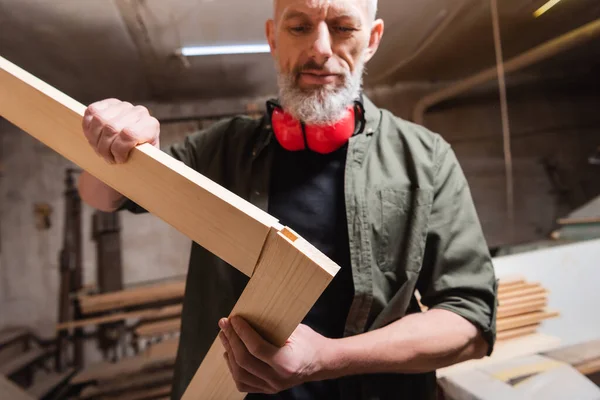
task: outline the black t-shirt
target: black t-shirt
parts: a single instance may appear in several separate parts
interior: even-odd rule
[[[328,338],[339,338],[343,336],[345,323],[354,294],[353,282],[350,261],[344,190],[344,174],[347,146],[329,154],[319,154],[309,150],[292,152],[284,150],[277,142],[272,169],[268,211],[284,225],[288,226],[338,264],[341,269],[306,316],[302,323]],[[250,400],[266,399],[289,400],[340,399],[338,383],[333,381],[307,383],[275,395],[249,394],[246,398]]]

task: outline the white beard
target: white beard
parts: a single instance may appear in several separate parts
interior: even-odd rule
[[[296,84],[296,74],[278,71],[279,101],[282,107],[295,118],[311,125],[330,125],[340,120],[349,106],[359,97],[362,86],[364,67],[364,61],[360,59],[354,72],[346,72],[341,86],[333,88],[327,87],[312,89],[301,89]]]

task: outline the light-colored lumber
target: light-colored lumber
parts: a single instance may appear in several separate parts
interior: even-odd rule
[[[20,340],[30,334],[30,332],[27,328],[23,327],[10,327],[0,331],[0,348],[11,344],[16,341]]]
[[[576,366],[577,370],[584,375],[589,375],[594,374],[598,372],[600,372],[600,358],[595,359],[587,361]]]
[[[51,373],[46,376],[42,377],[37,376],[35,380],[33,385],[27,389],[27,392],[33,396],[38,399],[44,398],[58,386],[64,383],[76,370],[72,368],[68,368],[65,372],[59,373]]]
[[[178,316],[181,314],[182,304],[170,306],[155,309],[147,309],[128,312],[122,312],[104,316],[73,321],[57,324],[56,330],[59,331],[65,329],[72,329],[78,327],[82,327],[120,321],[137,318],[144,319],[165,318]]]
[[[575,366],[587,362],[591,360],[600,359],[600,339],[597,339],[560,348],[547,352],[544,355]]]
[[[149,144],[143,144],[133,150],[127,163],[118,165],[109,165],[96,154],[82,133],[82,121],[86,107],[0,56],[0,115],[18,127],[165,221],[202,246],[248,276],[252,275],[270,229],[279,225],[276,219],[250,203]]]
[[[544,309],[547,305],[547,299],[535,300],[537,301],[529,302],[519,303],[512,306],[504,307],[498,307],[497,318],[504,318],[527,313],[535,311]]]
[[[539,293],[525,296],[517,296],[499,301],[499,307],[505,308],[506,307],[510,307],[521,304],[526,303],[543,300],[547,300],[548,296],[547,292],[543,292]]]
[[[79,299],[82,313],[88,314],[135,306],[160,302],[170,300],[182,299],[185,291],[185,282],[170,282],[165,284],[132,288],[121,291],[102,294],[80,296]]]
[[[267,340],[276,346],[282,346],[305,316],[339,269],[339,267],[319,253],[302,238],[294,239],[294,232],[286,231],[285,235],[280,232],[273,231],[269,236],[255,273],[230,314],[243,317]],[[245,394],[238,391],[222,355],[224,350],[218,337],[211,347],[183,396],[183,400],[209,399],[222,400],[244,399]]]
[[[148,358],[163,358],[174,357],[177,353],[179,342],[179,338],[175,337],[153,344],[146,349],[145,353]]]
[[[501,341],[510,339],[514,339],[520,337],[532,334],[534,334],[539,326],[539,322],[535,324],[531,325],[513,329],[511,329],[500,332],[497,333],[497,341]]]
[[[171,393],[171,385],[164,385],[159,387],[139,390],[134,392],[128,392],[121,395],[105,397],[100,398],[102,399],[111,400],[151,400],[160,397],[168,395]]]
[[[518,275],[513,275],[509,276],[506,276],[498,279],[498,287],[508,287],[514,285],[520,284],[526,282],[524,276]]]
[[[537,294],[546,294],[549,292],[539,284],[534,284],[524,289],[520,289],[515,291],[506,293],[498,294],[498,299],[501,303],[503,300],[507,300],[516,298],[520,298]]]
[[[522,282],[524,283],[519,283],[514,285],[506,286],[499,286],[498,289],[498,294],[504,294],[513,292],[532,287],[535,287],[535,284],[528,283],[526,282]]]
[[[123,392],[130,391],[142,388],[161,386],[172,383],[173,375],[173,370],[164,370],[162,371],[150,372],[128,377],[121,379],[117,378],[113,381],[103,383],[102,385],[90,386],[85,387],[81,392],[79,396],[79,400],[85,400],[102,396],[113,395]]]
[[[529,313],[511,317],[505,318],[501,318],[497,319],[497,331],[500,332],[506,330],[525,326],[537,323],[550,318],[558,317],[560,314],[555,311],[537,311],[535,312]]]
[[[588,375],[594,374],[600,371],[600,339],[597,339],[553,350],[545,353],[546,356],[569,364],[576,368],[581,374]]]
[[[587,224],[600,223],[600,217],[588,217],[586,218],[571,218],[573,219],[567,218],[560,219],[556,222],[561,225],[568,225]]]
[[[181,318],[174,318],[170,319],[147,323],[145,323],[136,328],[134,331],[137,336],[141,338],[166,334],[179,331],[181,324]]]
[[[171,367],[174,363],[176,355],[178,340],[169,340],[152,346],[142,353],[135,356],[126,358],[114,363],[110,362],[101,362],[90,366],[84,369],[75,375],[71,382],[74,384],[80,384],[93,381],[101,383],[123,378],[135,374],[145,373],[145,371],[157,369],[162,367],[167,368]]]
[[[26,392],[26,391],[2,375],[0,375],[0,399],[13,400],[34,400],[37,399]]]
[[[38,361],[44,357],[48,354],[50,350],[43,349],[38,347],[39,348],[34,348],[16,357],[4,364],[0,365],[0,374],[4,375],[9,376],[21,370]]]

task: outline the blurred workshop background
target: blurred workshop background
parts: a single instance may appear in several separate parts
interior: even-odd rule
[[[494,355],[505,362],[524,362],[541,368],[527,368],[527,376],[562,383],[560,376],[549,380],[540,360],[522,359],[534,356],[550,358],[569,368],[565,376],[580,379],[566,398],[578,398],[577,391],[588,394],[600,368],[600,315],[594,307],[600,303],[600,109],[600,2],[596,0],[417,0],[379,0],[379,16],[384,18],[386,31],[380,49],[367,68],[365,91],[375,104],[441,134],[453,146],[466,175],[500,279],[499,345]],[[78,167],[0,117],[0,399],[116,398],[137,399],[168,398],[176,348],[190,240],[154,215],[102,214],[81,203],[75,189]],[[0,0],[0,55],[84,104],[111,97],[145,105],[162,124],[161,145],[166,146],[220,119],[240,114],[262,116],[265,100],[278,94],[273,63],[269,53],[200,55],[206,46],[264,45],[264,22],[272,13],[271,0]],[[486,387],[474,388],[468,374],[499,375],[473,363],[439,373],[446,398],[522,398],[494,396]],[[516,367],[500,366],[505,376]]]

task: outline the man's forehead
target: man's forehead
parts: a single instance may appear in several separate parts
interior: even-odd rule
[[[308,13],[321,13],[326,10],[328,14],[332,13],[336,14],[343,13],[367,13],[368,9],[367,4],[367,0],[274,0],[274,8],[276,18],[282,17],[285,13],[292,11],[302,11]]]

